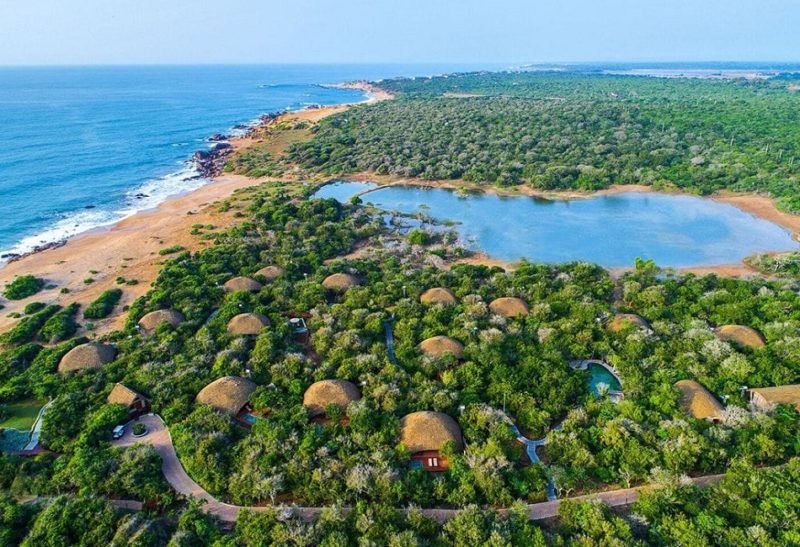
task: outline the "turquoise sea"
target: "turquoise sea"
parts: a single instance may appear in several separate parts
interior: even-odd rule
[[[208,149],[210,135],[235,133],[235,127],[252,123],[264,114],[316,104],[324,105],[364,100],[360,91],[327,88],[321,85],[357,79],[377,79],[405,75],[433,75],[451,71],[485,67],[418,65],[278,65],[274,66],[244,66],[0,68],[0,255],[25,252],[40,245],[119,220],[143,209],[152,208],[169,196],[192,190],[205,183],[188,160],[195,151]]]

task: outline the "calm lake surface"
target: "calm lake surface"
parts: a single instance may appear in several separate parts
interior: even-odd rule
[[[800,245],[784,228],[728,205],[698,197],[649,193],[626,193],[571,200],[549,200],[527,197],[505,197],[489,194],[461,196],[449,190],[396,186],[372,191],[361,196],[363,201],[382,209],[408,214],[422,213],[441,221],[454,221],[461,238],[469,247],[501,260],[514,261],[523,258],[537,262],[555,263],[579,260],[593,262],[609,268],[631,266],[636,258],[652,259],[663,267],[684,267],[740,263],[743,258],[758,252],[796,250]],[[317,195],[347,201],[353,195],[370,187],[364,184],[348,182],[325,186]]]

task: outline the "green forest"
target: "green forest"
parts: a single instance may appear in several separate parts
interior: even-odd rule
[[[740,279],[669,272],[644,259],[620,276],[589,263],[537,264],[522,261],[511,270],[468,262],[454,232],[424,223],[408,230],[405,220],[359,203],[311,198],[320,183],[265,181],[215,206],[236,211],[237,225],[195,232],[210,245],[196,253],[177,245],[160,252],[161,270],[146,295],[123,307],[121,289],[107,290],[88,306],[29,303],[13,328],[0,335],[0,419],[9,405],[50,401],[41,425],[42,453],[29,456],[0,451],[0,545],[224,546],[675,545],[800,545],[800,414],[793,404],[762,411],[749,405],[748,388],[800,384],[800,293],[796,255],[752,259],[776,277]],[[539,73],[483,73],[381,81],[396,99],[354,107],[312,125],[310,140],[293,144],[283,158],[247,149],[232,158],[226,169],[251,174],[288,172],[322,178],[357,172],[556,190],[594,190],[614,184],[645,184],[705,194],[721,190],[770,192],[786,210],[800,211],[800,96],[783,81],[717,81]],[[182,499],[165,480],[157,451],[144,443],[123,449],[110,443],[112,428],[129,420],[129,408],[106,401],[117,382],[142,394],[164,422],[187,475],[220,501],[243,506],[273,506],[261,512],[242,511],[234,524],[216,521],[197,501]],[[405,415],[427,410],[451,416],[463,436],[463,451],[450,440],[440,448],[447,470],[433,473],[414,466],[411,450],[399,441]],[[195,399],[208,384],[227,376],[243,377],[257,386],[248,398],[248,424]],[[362,397],[342,407],[328,405],[325,420],[313,420],[303,394],[318,380],[350,381]],[[78,371],[58,370],[67,352],[91,340],[115,347],[106,364]],[[692,380],[704,386],[721,407],[714,420],[696,418],[681,401],[680,380]],[[652,484],[636,502],[623,510],[565,498]],[[593,389],[591,373],[578,365],[588,359],[601,361],[618,375],[622,394]],[[562,502],[556,520],[530,521],[527,505],[547,501],[550,487]],[[424,339],[447,335],[463,345],[463,354],[428,355],[419,347]],[[29,276],[8,285],[6,298],[34,298],[44,281]],[[753,328],[762,344],[748,345],[718,335],[726,324]],[[236,334],[228,323],[243,313],[259,314],[265,326],[253,334]],[[146,330],[138,323],[147,313],[170,309],[180,318]],[[503,315],[492,304],[504,296],[523,300],[526,314]],[[125,313],[124,327],[98,335],[91,321]],[[453,305],[425,302],[424,292],[435,287],[451,291]],[[513,427],[526,437],[546,441],[532,462]],[[358,281],[347,289],[325,288],[327,278],[340,272]],[[302,520],[295,507],[325,508],[317,519]],[[458,511],[443,524],[431,518],[429,508]],[[311,336],[301,340],[289,319],[303,318]],[[243,275],[251,288],[228,290],[225,283]],[[123,509],[115,500],[144,501],[142,511]],[[723,477],[701,488],[692,480],[712,475]],[[635,314],[639,321],[618,322],[619,314]],[[262,268],[279,266],[269,279]]]
[[[540,190],[598,190],[614,184],[640,184],[706,194],[724,189],[742,192],[763,192],[773,195],[784,210],[800,211],[800,94],[788,80],[749,81],[672,79],[586,74],[525,72],[513,73],[449,75],[445,77],[385,80],[379,86],[398,95],[396,99],[350,109],[320,122],[311,141],[293,146],[284,162],[298,163],[308,171],[332,175],[362,172],[435,180],[462,180],[473,183],[506,186],[525,184]],[[239,166],[245,171],[276,163],[277,158],[249,157]]]

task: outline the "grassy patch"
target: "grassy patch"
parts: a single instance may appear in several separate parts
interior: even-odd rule
[[[43,405],[42,401],[34,400],[26,400],[15,403],[5,405],[0,412],[0,428],[12,428],[24,431],[29,431],[33,425],[35,421],[39,411]]]

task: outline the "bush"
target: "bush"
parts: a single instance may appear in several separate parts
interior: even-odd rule
[[[122,294],[122,289],[112,289],[104,292],[94,301],[88,306],[84,313],[84,317],[88,319],[101,319],[107,317],[112,311],[121,298]]]
[[[24,315],[29,315],[38,312],[46,306],[43,302],[31,302],[25,306],[24,311]]]
[[[10,300],[19,300],[33,295],[39,292],[44,287],[44,281],[31,275],[24,275],[16,278],[6,286],[3,295]]]
[[[132,431],[134,435],[139,436],[143,435],[146,431],[147,430],[145,424],[141,423],[137,423],[133,425]]]
[[[75,334],[78,326],[74,318],[80,306],[76,303],[72,303],[49,318],[45,323],[40,332],[41,337],[49,342],[54,343],[64,340]]]

